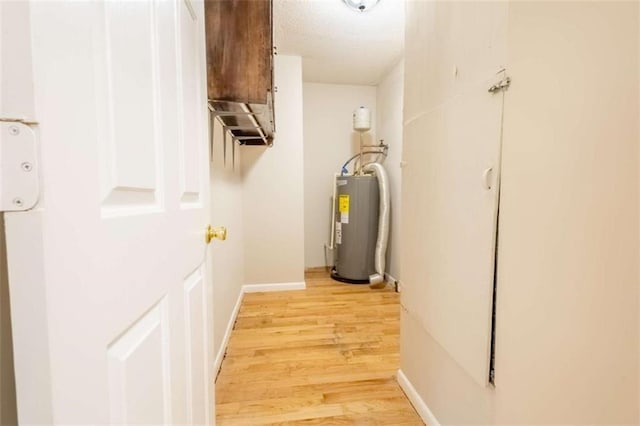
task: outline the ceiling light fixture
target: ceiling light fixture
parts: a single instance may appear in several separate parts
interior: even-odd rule
[[[377,5],[380,0],[343,0],[344,3],[350,8],[356,11],[361,12],[369,11],[370,10]]]

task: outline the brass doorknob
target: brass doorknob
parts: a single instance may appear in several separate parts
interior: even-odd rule
[[[207,228],[205,238],[206,243],[209,244],[214,239],[218,239],[224,241],[227,237],[227,231],[226,227],[212,227],[210,224]]]

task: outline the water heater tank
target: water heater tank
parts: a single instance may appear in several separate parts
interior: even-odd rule
[[[361,106],[353,112],[353,127],[355,131],[364,132],[370,130],[371,126],[371,111],[367,108]]]
[[[369,277],[376,272],[375,267],[375,251],[377,239],[379,214],[379,197],[378,182],[375,176],[369,175],[360,176],[342,176],[337,179],[336,216],[336,252],[335,267],[331,276],[338,281],[361,284],[369,283]]]

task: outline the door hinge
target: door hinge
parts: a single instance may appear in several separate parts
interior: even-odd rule
[[[511,81],[510,77],[507,76],[502,79],[496,83],[491,86],[488,90],[489,93],[495,93],[504,90],[508,89],[510,87]]]
[[[37,122],[24,119],[0,118],[0,211],[24,211],[33,208],[39,199],[39,169],[36,139],[36,135],[30,125],[37,124]]]

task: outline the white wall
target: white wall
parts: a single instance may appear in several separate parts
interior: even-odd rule
[[[538,422],[553,419],[563,423],[638,423],[638,300],[638,137],[639,111],[638,46],[640,39],[637,2],[512,3],[509,15],[509,70],[514,82],[505,112],[504,133],[504,155],[498,281],[498,365],[504,390],[496,416],[505,424],[520,416]],[[546,367],[551,375],[529,373]],[[601,77],[616,74],[614,84]]]
[[[276,136],[273,147],[242,147],[242,168],[244,180],[243,202],[245,266],[245,284],[304,282],[304,243],[303,158],[302,73],[300,57],[279,55],[275,59],[275,84],[278,88],[275,98]]]
[[[304,199],[305,267],[314,267],[325,266],[324,244],[329,244],[332,188],[333,173],[339,172],[344,162],[359,151],[359,136],[353,129],[352,112],[362,105],[372,110],[372,130],[365,135],[365,143],[376,141],[376,86],[369,86],[305,83],[304,88]]]
[[[401,253],[400,236],[401,200],[401,175],[400,162],[402,157],[403,127],[403,96],[404,74],[404,61],[401,61],[386,75],[377,87],[377,117],[376,136],[390,146],[388,155],[384,162],[384,165],[389,177],[391,197],[391,221],[389,241],[387,252],[387,272],[394,278],[399,280],[401,276],[400,269],[400,257]]]
[[[210,204],[211,212],[210,225],[215,226],[224,226],[228,229],[227,241],[214,240],[209,247],[209,255],[210,275],[213,281],[214,351],[216,355],[220,349],[226,329],[230,321],[233,309],[241,293],[241,288],[244,283],[244,268],[245,262],[243,210],[243,185],[240,167],[240,158],[242,154],[242,148],[231,142],[231,138],[227,138],[227,163],[223,162],[223,137],[220,124],[216,122],[214,135],[213,160],[210,170]],[[232,148],[236,153],[236,162],[234,168],[232,161]]]
[[[401,324],[401,367],[438,420],[444,424],[639,424],[638,313],[639,202],[638,161],[639,121],[639,4],[630,2],[510,2],[508,8],[508,72],[514,82],[505,96],[502,181],[498,259],[496,354],[496,389],[478,385],[414,317],[403,310]],[[476,36],[477,28],[457,25],[463,7],[483,7],[482,3],[408,2],[407,21],[416,32],[407,32],[407,46],[419,46],[406,52],[406,96],[417,93],[431,100],[447,91],[445,73],[422,94],[418,92],[428,85],[423,79],[425,50],[435,45],[444,64],[466,53],[442,47],[442,40],[454,40],[460,49]],[[416,250],[425,236],[408,234],[404,250]],[[404,276],[420,272],[420,262],[403,263]],[[426,25],[436,15],[449,17],[437,26]],[[412,220],[405,210],[402,221]],[[454,127],[465,123],[447,123]]]

